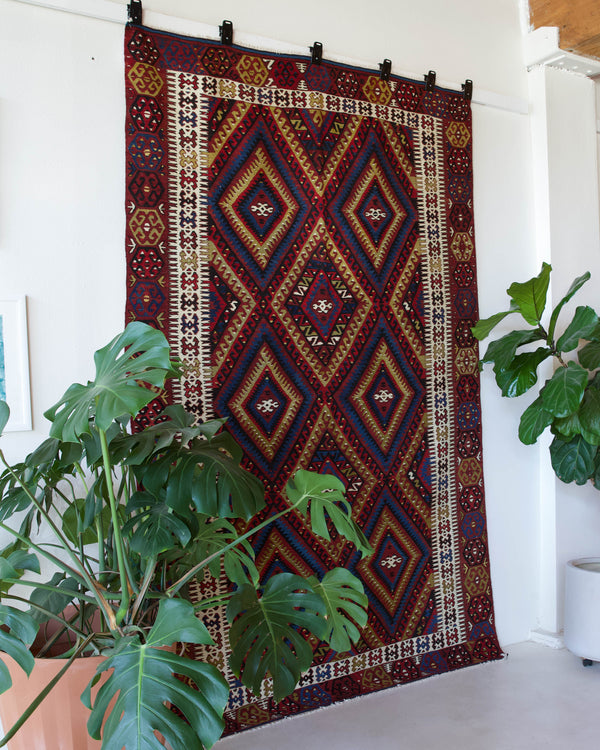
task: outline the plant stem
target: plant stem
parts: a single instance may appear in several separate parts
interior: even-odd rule
[[[156,555],[153,555],[148,561],[143,581],[131,611],[131,623],[134,624],[137,613],[144,599],[155,572],[157,561]]]
[[[205,609],[209,609],[216,606],[220,606],[230,599],[232,594],[228,591],[227,593],[219,595],[214,596],[200,601],[194,604],[194,611],[201,611]]]
[[[117,505],[111,480],[112,474],[112,466],[109,454],[105,430],[98,429],[102,451],[106,485],[109,499],[113,529],[114,541],[117,557],[117,563],[121,585],[121,589],[120,606],[115,617],[117,627],[121,624],[127,612],[129,601],[129,590],[130,588],[125,565],[123,542],[118,516]]]
[[[88,586],[91,588],[91,582],[88,572],[77,557],[72,551],[71,546],[58,527],[54,522],[47,511],[43,507],[29,488],[7,462],[2,451],[0,449],[0,460],[14,479],[16,480],[32,503],[43,517],[50,527],[61,546],[70,558]],[[58,566],[64,568],[64,562]],[[11,531],[17,537],[17,533]],[[29,540],[23,540],[29,543]]]
[[[32,588],[54,592],[64,593],[65,597],[68,597],[69,593],[73,595],[72,599],[78,599],[92,604],[97,605],[97,600],[92,596],[88,596],[78,591],[65,589],[61,592],[58,587],[50,584],[41,584],[37,582],[25,579],[4,578],[3,581],[10,584],[16,584]]]
[[[71,575],[91,590],[94,588],[86,575],[82,575],[79,571],[72,568],[59,558],[46,551],[44,548],[32,542],[30,538],[22,535],[18,532],[7,525],[0,521],[0,528],[24,543],[51,562],[62,571]]]

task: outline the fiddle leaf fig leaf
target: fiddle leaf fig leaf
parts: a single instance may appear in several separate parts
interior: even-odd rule
[[[553,418],[553,421],[551,429],[554,435],[556,435],[567,441],[574,437],[576,435],[582,435],[582,428],[578,412],[574,412],[574,413],[562,418]]]
[[[553,415],[544,408],[542,399],[538,396],[522,414],[519,426],[519,438],[524,444],[529,445],[534,444],[538,438],[553,421]]]
[[[367,613],[368,601],[361,582],[346,569],[337,567],[328,571],[320,582],[313,576],[309,580],[315,591],[323,600],[327,609],[327,631],[323,638],[336,652],[342,653],[350,650],[352,644],[357,642],[360,636],[359,628],[366,626],[368,617]]]
[[[567,367],[560,367],[547,382],[541,392],[544,408],[556,417],[565,417],[577,411],[582,400],[588,380],[588,372],[575,362],[569,362]]]
[[[580,434],[566,442],[556,436],[550,447],[551,463],[558,478],[565,483],[574,482],[579,485],[585,484],[592,475],[595,467],[595,459],[598,449],[586,441]]]
[[[581,306],[577,308],[573,319],[565,331],[555,344],[558,351],[563,352],[571,351],[577,347],[580,339],[588,340],[595,330],[598,324],[598,317],[595,311],[589,306]]]
[[[589,342],[579,350],[578,355],[579,363],[585,368],[589,370],[594,370],[600,367],[600,341],[594,341]]]
[[[250,583],[240,587],[233,595],[228,604],[227,616],[231,624],[230,633],[231,655],[230,664],[233,671],[249,689],[258,694],[263,680],[269,673],[273,680],[273,693],[275,701],[279,702],[293,691],[302,673],[310,667],[313,656],[312,649],[298,629],[302,627],[322,639],[327,627],[325,605],[306,580],[290,573],[279,573],[268,580],[261,597]]]
[[[5,653],[12,657],[29,676],[34,666],[34,659],[29,649],[37,633],[39,626],[29,614],[6,605],[0,604],[0,651]],[[11,687],[12,681],[7,667],[4,662],[0,660],[0,694]]]
[[[589,279],[591,274],[587,272],[574,280],[566,294],[557,305],[553,311],[551,317],[548,329],[548,338],[551,342],[554,337],[554,333],[559,314],[563,307],[574,295]]]
[[[8,422],[10,415],[10,409],[8,405],[4,400],[0,400],[0,435],[1,435]]]
[[[507,292],[526,321],[531,325],[539,326],[546,304],[546,299],[550,276],[551,266],[544,262],[542,266],[542,270],[538,276],[521,283],[515,282],[510,286]]]
[[[45,416],[53,423],[49,434],[66,442],[76,442],[83,433],[91,433],[90,419],[94,417],[96,426],[105,432],[116,418],[126,415],[134,416],[156,396],[154,388],[162,387],[166,378],[180,374],[176,365],[170,358],[170,347],[164,334],[144,323],[136,321],[129,324],[125,330],[94,355],[96,370],[95,380],[84,385],[76,383],[69,388],[57,404],[45,412]]]
[[[596,455],[594,462],[594,471],[591,478],[595,489],[600,490],[600,450]]]
[[[511,362],[515,356],[517,348],[523,345],[544,339],[544,335],[537,329],[532,330],[520,330],[514,331],[490,343],[484,356],[481,362],[494,362],[495,366],[500,369],[505,369],[510,367]]]
[[[600,391],[596,388],[587,388],[584,395],[579,411],[579,419],[583,430],[583,434],[587,441],[595,445],[600,445]]]
[[[507,311],[497,313],[485,319],[480,319],[471,329],[473,336],[479,340],[486,338],[496,325],[497,325],[506,317],[511,314],[520,311],[517,307],[511,304],[511,308]]]
[[[501,390],[503,396],[510,397],[516,397],[528,391],[537,381],[537,368],[541,362],[548,358],[552,353],[550,349],[544,347],[540,347],[533,352],[523,353],[515,356],[507,367],[503,368],[494,367],[495,378],[497,383]]]

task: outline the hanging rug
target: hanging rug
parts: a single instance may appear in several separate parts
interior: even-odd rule
[[[203,419],[222,416],[244,452],[244,464],[265,483],[269,513],[282,509],[281,489],[299,467],[332,473],[344,481],[355,517],[375,550],[366,560],[339,537],[322,544],[299,519],[280,520],[252,541],[263,578],[281,570],[320,577],[332,566],[343,566],[361,578],[369,598],[369,620],[355,649],[340,655],[314,641],[314,663],[293,694],[277,705],[269,697],[269,679],[257,699],[228,671],[225,613],[214,609],[207,622],[217,645],[210,654],[231,682],[231,697],[225,716],[229,733],[356,696],[501,657],[494,626],[484,505],[477,345],[470,328],[478,320],[472,196],[472,136],[470,102],[461,94],[393,76],[386,82],[377,72],[301,57],[262,52],[128,26],[125,37],[126,118],[127,320],[144,320],[164,331],[185,367],[182,381],[150,404],[138,423],[150,423],[171,398]],[[208,595],[226,586],[207,576],[194,595]]]

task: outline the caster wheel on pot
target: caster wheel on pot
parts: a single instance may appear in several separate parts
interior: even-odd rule
[[[582,658],[582,663],[584,667],[589,667],[593,666],[594,663],[593,660],[584,658],[583,660]]]

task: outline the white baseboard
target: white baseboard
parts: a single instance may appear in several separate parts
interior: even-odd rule
[[[555,633],[543,630],[543,629],[531,630],[529,638],[532,641],[553,649],[561,649],[565,648],[564,640],[561,633]]]

